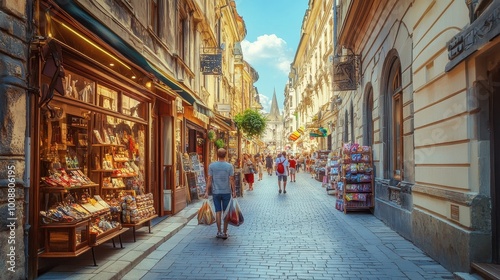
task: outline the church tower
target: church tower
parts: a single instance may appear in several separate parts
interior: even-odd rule
[[[262,140],[267,144],[266,153],[270,152],[274,157],[277,152],[283,151],[283,117],[279,109],[275,89],[274,89],[270,111],[266,116],[267,120],[267,126],[266,131]]]

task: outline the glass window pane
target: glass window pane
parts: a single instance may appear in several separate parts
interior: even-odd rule
[[[63,79],[63,87],[65,91],[65,96],[92,104],[96,103],[95,102],[94,97],[95,86],[95,82],[89,79],[66,70],[65,72],[65,76]]]
[[[108,88],[98,84],[97,89],[97,93],[98,101],[97,99],[98,104],[97,105],[106,109],[111,110],[117,112],[118,110],[118,105],[117,107],[118,99],[118,92],[114,90]]]
[[[122,95],[122,113],[129,116],[136,117],[143,119],[145,119],[146,113],[146,103],[133,99],[126,95]]]

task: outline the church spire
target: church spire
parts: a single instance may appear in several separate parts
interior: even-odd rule
[[[273,96],[270,111],[268,118],[270,120],[280,120],[281,116],[278,106],[276,94],[275,87],[274,89]]]

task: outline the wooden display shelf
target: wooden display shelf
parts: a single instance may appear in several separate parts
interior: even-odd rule
[[[97,184],[87,184],[89,185],[85,185],[74,187],[57,187],[47,186],[41,187],[41,191],[44,192],[66,192],[78,189],[83,189],[96,187],[100,186]]]
[[[127,187],[123,186],[125,187],[103,187],[100,189],[105,190],[112,190],[116,189],[116,190],[120,189],[124,189]]]
[[[136,229],[143,227],[147,222],[149,233],[151,233],[151,225],[150,221],[159,216],[156,214],[149,217],[139,221],[136,223],[123,223],[122,225],[123,227],[132,228],[133,232],[133,233],[134,242],[136,242],[136,237],[135,235]]]
[[[114,144],[108,143],[96,143],[91,145],[93,146],[91,147],[126,147],[123,145]]]
[[[85,246],[81,248],[80,249],[73,252],[43,252],[37,255],[40,257],[45,258],[58,258],[73,257],[77,257],[91,249],[91,247],[87,246]]]
[[[113,158],[113,161],[116,162],[128,162],[132,160],[130,159],[117,159]]]
[[[101,245],[110,240],[112,240],[113,248],[116,248],[114,238],[118,237],[119,239],[120,244],[120,248],[124,248],[122,242],[121,235],[125,232],[129,230],[129,228],[120,228],[116,228],[108,231],[97,236],[97,239],[95,243],[89,245],[92,251],[92,255],[94,264],[94,266],[97,266],[95,256],[94,247]]]
[[[90,219],[87,218],[81,221],[73,223],[56,223],[41,225],[40,229],[44,231],[45,241],[45,251],[38,255],[41,257],[76,257],[91,249],[88,245],[89,241],[89,237]],[[77,243],[77,231],[80,235],[80,243]]]
[[[112,178],[126,178],[137,177],[137,174],[134,173],[133,175],[121,175],[109,176]]]

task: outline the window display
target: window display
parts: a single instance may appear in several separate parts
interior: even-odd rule
[[[67,98],[86,102],[85,108],[72,105],[61,100],[51,102],[51,106],[57,114],[42,113],[40,123],[40,168],[39,203],[40,231],[39,248],[42,249],[40,257],[54,257],[77,256],[128,229],[122,229],[137,221],[143,222],[157,216],[153,204],[152,194],[146,194],[145,183],[145,166],[147,121],[146,123],[147,103],[132,98],[117,91],[101,85],[71,72],[67,72],[64,81]],[[137,197],[139,208],[124,207],[123,202],[130,198],[131,194]],[[117,113],[113,116],[106,114],[106,109]],[[116,117],[121,111],[124,118]],[[97,95],[93,96],[96,88]]]

